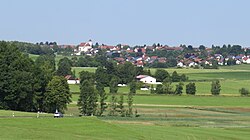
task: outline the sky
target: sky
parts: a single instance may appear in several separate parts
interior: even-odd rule
[[[42,0],[38,1],[32,0],[0,0],[1,7],[0,10],[0,40],[4,40],[11,41],[15,40],[28,42],[55,41],[61,44],[78,44],[89,40],[90,39],[101,44],[115,45],[120,43],[131,45],[151,45],[154,43],[159,43],[165,45],[176,46],[183,44],[197,46],[202,44],[208,47],[212,45],[235,44],[241,45],[244,47],[250,47],[250,0]]]

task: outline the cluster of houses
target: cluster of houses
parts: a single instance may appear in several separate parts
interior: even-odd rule
[[[236,65],[245,64],[250,64],[250,55],[245,56],[247,55],[241,54],[236,56],[232,56],[224,57],[220,54],[215,54],[213,55],[209,55],[206,59],[202,59],[195,55],[191,55],[190,57],[186,58],[184,58],[178,61],[177,66],[178,67],[182,68],[191,67],[200,66],[202,63],[206,65],[212,66],[214,64],[211,62],[216,61],[218,65],[222,66],[231,65],[227,63],[229,63],[229,60],[234,60]]]
[[[74,53],[71,55],[78,55],[78,56],[83,54],[91,56],[93,56],[101,50],[105,50],[107,56],[113,58],[117,63],[118,64],[122,64],[126,62],[130,62],[135,65],[139,67],[143,67],[147,64],[151,64],[155,62],[156,61],[159,63],[167,63],[168,59],[165,57],[163,57],[148,55],[148,52],[153,52],[158,50],[161,51],[183,51],[184,47],[170,47],[166,45],[164,46],[159,44],[155,45],[149,46],[144,45],[144,46],[129,47],[129,45],[122,45],[122,44],[114,46],[110,45],[104,45],[104,44],[96,46],[92,44],[94,43],[90,39],[89,41],[81,43],[77,46],[69,45],[68,46],[74,49]],[[184,57],[180,56],[176,58],[177,64],[176,66],[181,68],[190,67],[200,66],[202,63],[208,65],[212,66],[214,64],[212,63],[215,59],[217,61],[218,65],[228,65],[228,60],[235,60],[235,63],[239,65],[243,63],[250,64],[250,55],[246,56],[243,54],[241,54],[237,56],[229,56],[225,58],[220,54],[216,54],[212,55],[209,54],[212,50],[212,48],[205,48],[209,55],[205,59],[201,59],[199,54],[200,52],[198,48],[194,48],[196,53],[190,54]],[[67,47],[67,45],[61,45],[61,47]]]

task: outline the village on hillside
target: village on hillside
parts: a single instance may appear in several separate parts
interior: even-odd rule
[[[123,64],[126,62],[130,62],[135,65],[139,67],[151,67],[164,68],[168,67],[189,68],[217,68],[212,65],[218,65],[222,66],[231,65],[250,64],[250,53],[248,48],[244,48],[238,45],[228,46],[224,45],[220,48],[219,46],[206,47],[202,45],[196,48],[190,45],[188,46],[183,45],[177,46],[172,46],[158,44],[138,46],[130,47],[132,46],[121,44],[115,45],[109,45],[94,43],[90,39],[89,41],[81,43],[78,45],[58,45],[59,48],[68,48],[72,49],[72,55],[79,56],[81,55],[94,56],[101,51],[104,52],[107,57],[114,60],[119,64]]]

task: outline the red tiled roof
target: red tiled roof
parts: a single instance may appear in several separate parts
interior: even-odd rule
[[[78,46],[90,46],[90,44],[88,43],[82,43]]]

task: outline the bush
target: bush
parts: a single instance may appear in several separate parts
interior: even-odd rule
[[[245,88],[241,88],[239,91],[242,96],[248,96],[249,92],[249,90]]]
[[[186,85],[186,94],[195,95],[196,91],[196,87],[195,83],[192,83],[192,82]]]
[[[212,95],[219,95],[221,90],[221,88],[220,81],[218,80],[216,80],[212,82],[211,87],[211,91]]]

